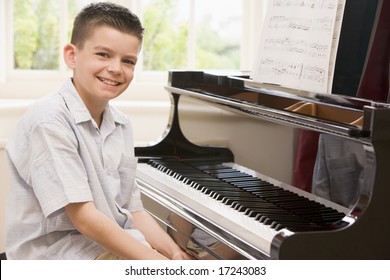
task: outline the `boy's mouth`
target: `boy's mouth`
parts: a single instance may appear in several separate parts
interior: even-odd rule
[[[97,77],[99,80],[105,84],[112,86],[117,86],[121,84],[120,82],[115,81],[107,79],[101,77]]]

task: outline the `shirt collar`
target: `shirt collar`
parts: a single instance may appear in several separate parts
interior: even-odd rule
[[[79,95],[70,77],[63,85],[60,90],[60,94],[63,98],[67,107],[72,115],[74,119],[76,124],[89,121],[94,122],[92,117],[90,113]],[[103,117],[104,121],[111,123],[125,124],[128,123],[128,118],[123,114],[119,112],[114,108],[107,103],[104,113]]]

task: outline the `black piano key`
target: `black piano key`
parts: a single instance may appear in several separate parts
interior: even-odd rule
[[[252,182],[239,182],[235,182],[234,185],[239,188],[244,189],[251,192],[258,191],[263,191],[276,190],[280,189],[280,188],[270,184],[265,185],[267,184],[260,185],[256,182]]]
[[[211,175],[213,176],[220,179],[224,181],[230,182],[234,182],[236,181],[241,182],[253,180],[253,177],[250,175],[238,172],[223,172],[225,173],[215,174]]]
[[[234,209],[240,212],[244,212],[247,209],[251,207],[252,206],[245,206],[249,203],[247,202],[254,202],[258,205],[266,205],[266,207],[270,208],[275,205],[270,205],[269,203],[265,202],[267,204],[263,204],[265,203],[261,201],[258,201],[258,199],[252,200],[253,199],[248,200],[248,199],[236,201],[233,199],[227,198],[227,200],[232,201],[231,205],[230,206]],[[275,209],[280,209],[276,207],[275,207]]]
[[[232,192],[230,191],[226,191],[216,190],[214,189],[213,191],[218,194],[219,194],[219,195],[221,199],[221,200],[226,198],[230,198],[231,194],[232,195]],[[245,198],[249,197],[250,194],[242,193],[240,194],[233,194],[234,195],[236,196],[241,195],[241,199],[245,199]]]
[[[248,205],[248,203],[244,203],[240,202],[233,205],[234,209],[238,211],[239,212],[244,212],[248,210],[252,210],[254,206],[252,205]],[[272,205],[266,202],[256,202],[256,206],[258,207],[262,207],[265,209],[269,209],[269,211],[275,210],[275,211],[280,209],[274,205]]]
[[[277,231],[281,230],[285,228],[286,228],[286,226],[282,224],[276,223],[275,224],[271,224],[271,228],[272,227]]]
[[[247,197],[243,198],[242,196],[229,195],[229,197],[225,197],[222,201],[222,203],[231,207],[234,208],[237,206],[235,205],[241,206],[240,202],[241,203],[244,201],[253,201],[255,202],[259,200],[255,197]]]

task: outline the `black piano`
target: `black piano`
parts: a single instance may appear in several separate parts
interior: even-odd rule
[[[167,128],[160,140],[145,147],[136,147],[135,151],[139,161],[136,180],[141,189],[146,208],[161,224],[181,247],[198,259],[390,259],[389,201],[390,197],[390,105],[386,99],[379,96],[388,90],[389,40],[389,2],[380,0],[347,0],[338,51],[332,94],[320,94],[255,83],[244,73],[227,74],[198,71],[171,71],[166,89],[171,99],[171,110]]]
[[[390,105],[352,97],[300,92],[290,92],[257,84],[244,75],[221,75],[199,71],[170,71],[169,83],[166,89],[170,93],[172,105],[168,127],[158,142],[145,147],[136,147],[136,156],[140,158],[136,181],[140,187],[152,215],[162,223],[177,243],[196,258],[205,259],[390,259],[390,226],[387,222],[390,174],[387,163],[390,156]],[[295,184],[298,167],[304,157],[299,157],[299,149],[310,148],[306,140],[312,141],[317,151],[312,168],[300,169],[300,175],[311,181],[311,185]],[[222,143],[226,139],[225,147],[209,144]]]

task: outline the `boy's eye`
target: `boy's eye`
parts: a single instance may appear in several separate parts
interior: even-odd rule
[[[106,53],[100,52],[95,54],[102,57],[108,58],[110,56]]]
[[[122,61],[126,64],[132,65],[135,65],[137,63],[133,60],[129,59],[126,59]]]

